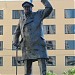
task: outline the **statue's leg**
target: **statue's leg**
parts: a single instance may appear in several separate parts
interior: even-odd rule
[[[32,60],[26,60],[25,59],[24,64],[25,75],[32,75]]]
[[[38,62],[40,70],[40,75],[46,75],[46,60],[44,59],[38,59]]]

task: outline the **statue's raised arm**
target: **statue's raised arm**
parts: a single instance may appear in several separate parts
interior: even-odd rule
[[[53,9],[52,5],[51,4],[48,0],[41,0],[41,1],[45,7],[45,9],[41,11],[40,10],[42,17],[43,18],[47,18],[45,17],[49,16]]]

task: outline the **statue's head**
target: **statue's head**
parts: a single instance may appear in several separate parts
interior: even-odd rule
[[[32,12],[32,7],[34,7],[34,5],[33,5],[31,0],[29,1],[25,1],[22,5],[22,6],[24,9],[25,14],[28,14]]]

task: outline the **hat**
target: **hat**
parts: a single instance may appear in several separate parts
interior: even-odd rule
[[[30,6],[34,7],[33,3],[32,5],[32,0],[25,0],[25,1],[22,5],[22,7]]]

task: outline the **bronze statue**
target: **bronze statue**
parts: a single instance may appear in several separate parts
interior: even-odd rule
[[[40,75],[46,75],[46,59],[48,59],[46,47],[46,42],[43,35],[44,35],[43,31],[43,27],[42,23],[43,19],[50,15],[50,14],[53,9],[51,5],[48,0],[41,0],[41,1],[45,7],[45,9],[39,10],[35,12],[32,12],[32,7],[34,7],[34,6],[31,2],[25,1],[22,5],[23,9],[24,7],[24,12],[25,14],[20,17],[19,23],[16,29],[14,39],[14,46],[18,46],[19,41],[19,37],[21,34],[22,40],[21,44],[23,59],[24,59],[25,75],[31,75],[32,73],[32,64],[34,61],[38,61],[38,62],[40,69]]]

